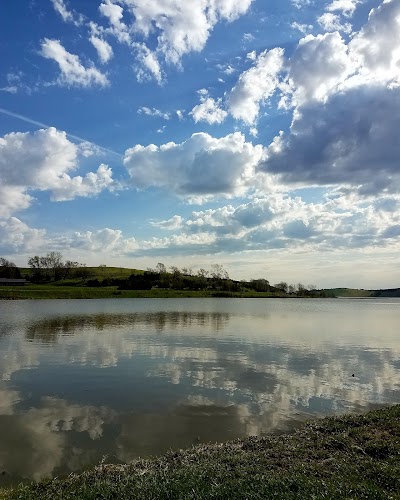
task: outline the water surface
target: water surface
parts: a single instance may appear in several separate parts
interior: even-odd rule
[[[309,417],[370,409],[380,404],[400,403],[400,299],[341,300],[318,299],[117,299],[113,300],[27,301],[0,301],[0,485],[67,474],[100,462],[106,455],[108,462],[126,462],[137,457],[154,455],[200,442],[212,442],[287,430]]]

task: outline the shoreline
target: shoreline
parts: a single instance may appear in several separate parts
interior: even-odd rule
[[[156,289],[148,290],[119,290],[115,287],[102,287],[98,288],[84,287],[73,287],[53,285],[54,286],[38,285],[33,286],[6,288],[0,287],[0,300],[35,300],[58,299],[110,299],[133,298],[282,298],[286,299],[311,298],[325,298],[323,297],[304,297],[273,294],[269,292],[233,292],[205,291],[179,290]]]
[[[102,464],[80,474],[72,474],[65,478],[18,486],[13,489],[0,491],[0,499],[88,499],[103,498],[134,499],[169,498],[284,498],[365,498],[400,499],[400,404],[360,414],[329,417],[310,421],[292,433],[240,439],[220,444],[198,445],[186,450],[172,451],[161,457],[136,461],[123,465],[110,465]]]

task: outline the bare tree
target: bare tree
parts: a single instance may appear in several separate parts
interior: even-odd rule
[[[282,281],[274,285],[274,287],[283,292],[286,293],[288,292],[288,286],[287,282]]]
[[[221,264],[213,264],[211,267],[211,271],[210,273],[212,278],[219,280],[222,279],[229,279],[229,275],[228,273]]]
[[[162,263],[158,263],[155,269],[155,273],[156,272],[160,274],[165,274],[167,271],[166,266]]]

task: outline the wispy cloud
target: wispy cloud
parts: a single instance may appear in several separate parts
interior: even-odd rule
[[[39,126],[40,127],[49,128],[53,125],[46,124],[42,122],[35,120],[23,115],[7,110],[3,108],[0,108],[0,112],[11,117],[19,119],[25,122],[30,124]],[[117,156],[121,158],[123,155],[113,150],[106,148],[84,138],[66,132],[67,137],[74,140],[92,145],[93,146],[103,152]]]

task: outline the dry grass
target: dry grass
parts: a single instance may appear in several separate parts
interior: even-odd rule
[[[362,415],[328,418],[307,424],[301,429],[292,434],[239,440],[223,444],[201,445],[185,451],[171,452],[162,457],[151,460],[141,460],[125,465],[102,465],[81,474],[74,474],[66,478],[19,487],[3,496],[8,499],[161,499],[193,499],[262,498],[303,499],[307,498],[348,499],[400,499],[400,405]]]

